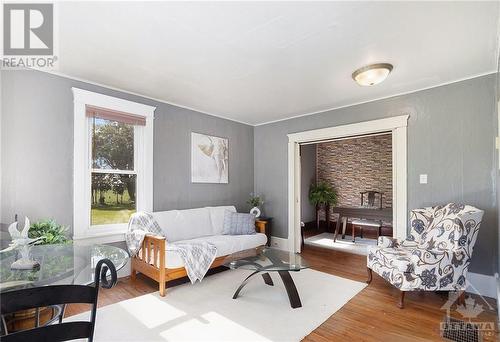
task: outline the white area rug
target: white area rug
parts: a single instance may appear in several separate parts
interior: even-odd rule
[[[239,299],[233,300],[232,295],[242,281],[252,271],[238,270],[230,270],[207,277],[201,283],[185,284],[168,289],[165,297],[160,297],[158,292],[127,300],[98,309],[94,341],[299,341],[310,333],[364,288],[366,284],[308,269],[291,273],[302,301],[302,308],[291,309],[285,289],[278,274],[270,271],[275,286],[267,286],[260,275],[256,275],[241,292]],[[89,312],[67,318],[67,320],[89,319]]]
[[[341,234],[338,235],[336,241],[333,241],[334,235],[333,233],[322,233],[317,235],[310,237],[304,240],[304,243],[321,247],[362,255],[367,255],[367,247],[377,245],[377,239],[372,239],[360,238],[356,237],[354,244],[352,241],[352,236],[346,234],[345,239],[341,239]]]

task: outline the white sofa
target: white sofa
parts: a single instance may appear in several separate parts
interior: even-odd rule
[[[224,256],[247,249],[258,247],[267,243],[267,238],[265,234],[259,233],[252,235],[222,235],[225,210],[229,211],[236,212],[235,206],[220,206],[218,207],[208,207],[184,210],[177,210],[154,212],[153,215],[155,219],[166,234],[167,242],[185,242],[206,241],[213,244],[217,247],[217,253],[216,257]],[[167,251],[165,255],[165,264],[166,268],[176,268],[183,267],[184,263],[178,254],[174,251]]]
[[[180,256],[175,251],[165,250],[168,243],[179,242],[207,241],[217,246],[217,255],[212,267],[220,266],[223,262],[224,257],[233,253],[265,245],[268,241],[265,231],[250,235],[223,235],[224,216],[226,211],[236,212],[236,208],[232,206],[220,206],[181,210],[154,212],[153,216],[165,233],[166,237],[148,236],[144,240],[142,249],[132,260],[132,277],[134,281],[136,272],[142,273],[160,283],[160,293],[163,297],[165,290],[165,281],[179,278],[185,276],[184,263]]]

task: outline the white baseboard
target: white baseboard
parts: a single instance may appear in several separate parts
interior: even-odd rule
[[[273,247],[279,249],[288,251],[288,239],[271,236],[271,247]]]
[[[497,286],[495,277],[492,275],[486,275],[470,272],[469,271],[467,278],[469,285],[467,289],[467,292],[478,294],[484,296],[493,298],[497,299]]]

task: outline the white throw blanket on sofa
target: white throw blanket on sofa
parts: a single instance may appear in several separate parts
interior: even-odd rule
[[[216,246],[207,242],[180,243],[172,242],[166,244],[166,251],[175,251],[180,255],[184,262],[184,266],[191,283],[195,283],[197,279],[201,281],[213,262],[216,256],[217,250]],[[139,212],[132,215],[129,221],[128,230],[125,236],[127,246],[132,256],[135,256],[140,249],[145,235],[158,235],[167,237],[165,233],[158,224],[154,218],[150,213],[143,212]]]

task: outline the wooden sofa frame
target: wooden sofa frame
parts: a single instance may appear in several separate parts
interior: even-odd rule
[[[165,237],[159,236],[147,235],[144,239],[140,251],[131,259],[131,279],[134,284],[136,280],[136,271],[158,282],[159,284],[159,288],[160,296],[165,296],[166,282],[188,276],[184,267],[170,269],[165,267],[165,247],[166,241]],[[210,267],[213,268],[221,266],[228,255],[222,256],[216,258]],[[256,231],[266,235],[265,226],[256,223]],[[148,262],[152,257],[152,263]]]

